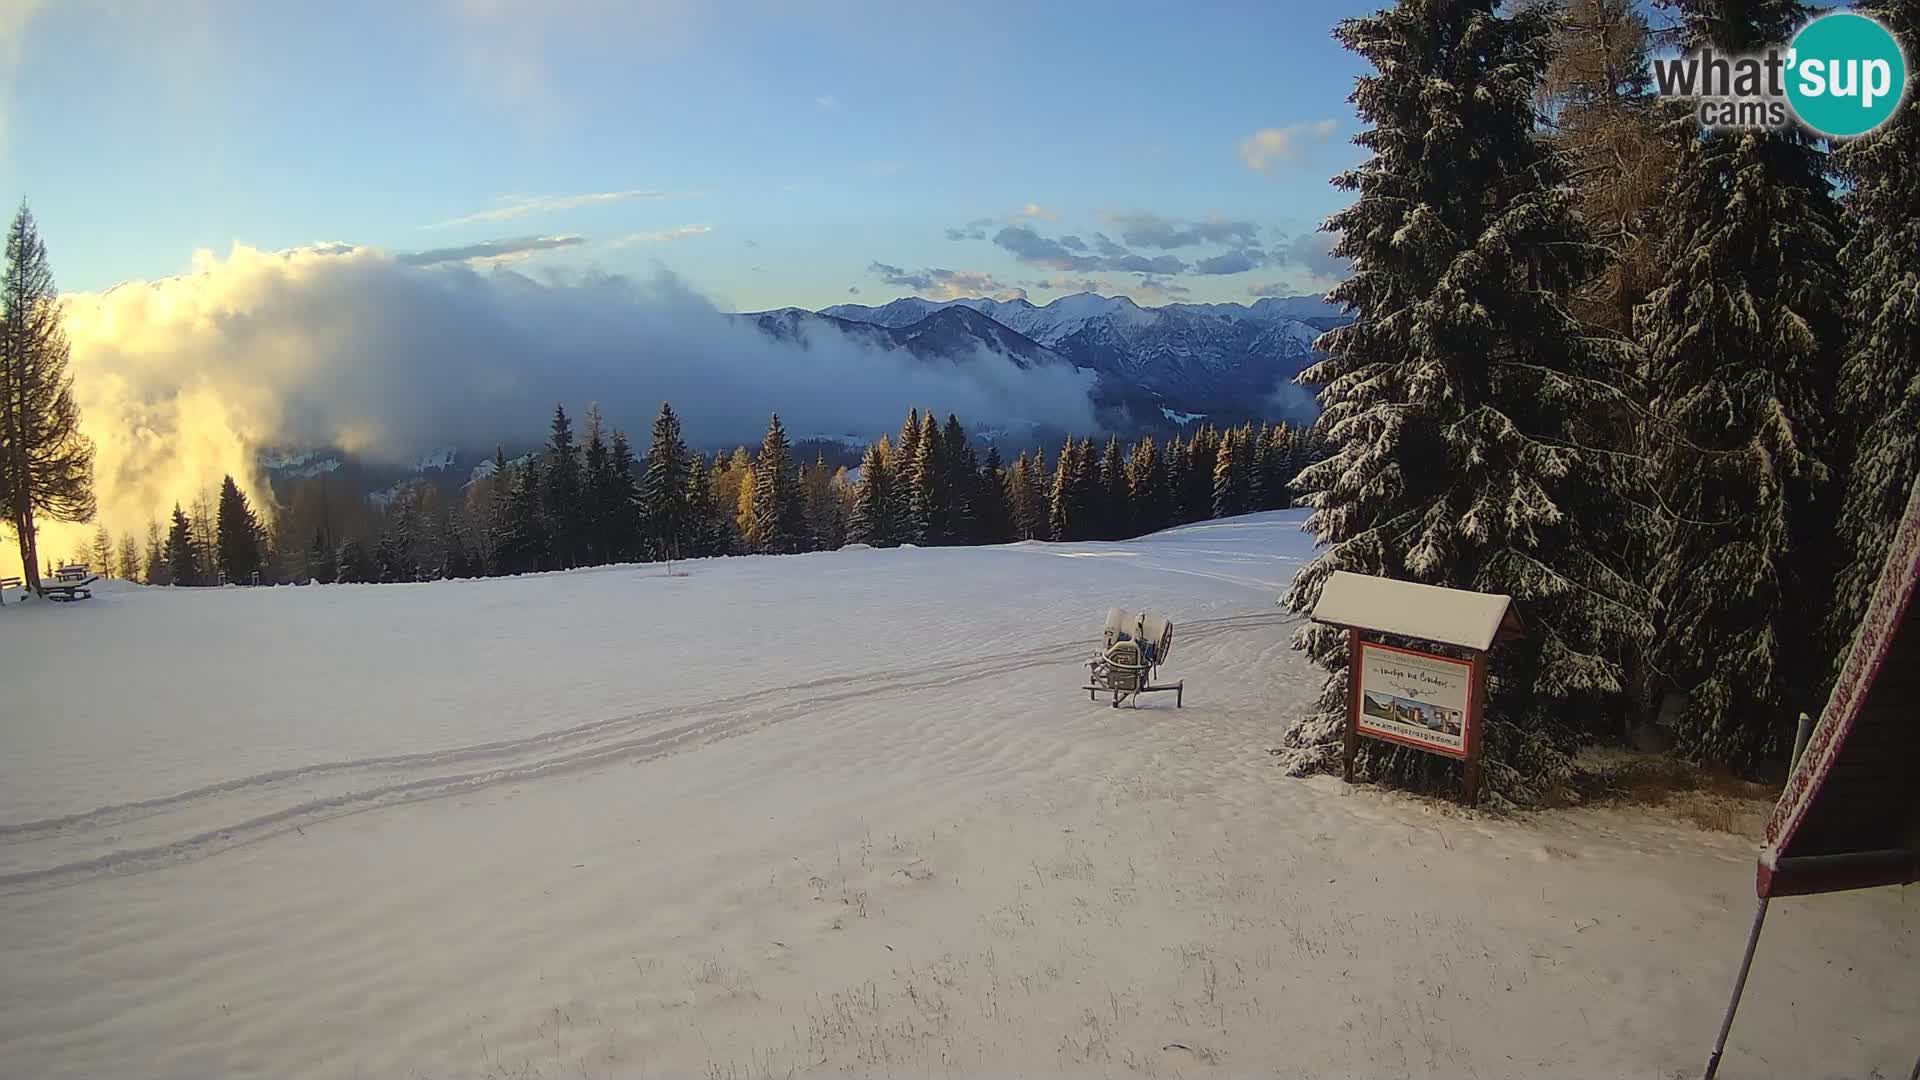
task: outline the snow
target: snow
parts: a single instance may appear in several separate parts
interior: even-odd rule
[[[1698,1068],[1750,918],[1754,843],[1640,811],[1573,811],[1503,820],[1322,778],[1287,780],[1265,752],[1322,681],[1288,645],[1298,621],[1272,604],[1308,551],[1298,510],[1193,525],[1122,543],[855,551],[647,566],[416,585],[190,590],[113,587],[80,604],[0,607],[0,647],[14,672],[94,670],[95,678],[8,680],[0,747],[0,1076],[574,1076],[943,1075],[1664,1076]],[[1910,893],[1882,890],[1776,905],[1723,1075],[1895,1075],[1911,1063],[1910,975],[1920,958]],[[1114,711],[1078,689],[1105,612],[1112,606],[1165,612],[1180,629],[1165,677],[1186,679],[1185,702]]]
[[[1181,412],[1162,406],[1160,410],[1166,419],[1176,424],[1183,425],[1207,418],[1207,414]]]
[[[451,448],[440,448],[421,455],[413,465],[413,471],[421,473],[449,469],[454,463],[458,452]]]
[[[1313,620],[1336,626],[1377,630],[1412,638],[1449,644],[1472,650],[1488,650],[1509,609],[1511,598],[1336,570],[1326,579],[1312,614]]]

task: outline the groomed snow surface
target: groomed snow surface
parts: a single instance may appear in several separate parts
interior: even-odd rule
[[[1577,811],[1501,820],[1323,778],[1288,780],[1266,752],[1321,681],[1288,646],[1294,623],[1274,602],[1308,548],[1292,512],[1195,525],[1126,543],[861,551],[639,567],[424,585],[212,590],[108,589],[88,603],[0,608],[0,1075],[11,1077],[628,1077],[893,1076],[1674,1077],[1699,1068],[1751,915],[1754,843],[1638,810]],[[1892,889],[1776,903],[1722,1077],[1905,1076],[1915,1044],[1916,893]],[[1163,696],[1117,712],[1077,689],[1104,612],[1113,605],[1168,612],[1179,627],[1167,677],[1187,680],[1186,708]]]

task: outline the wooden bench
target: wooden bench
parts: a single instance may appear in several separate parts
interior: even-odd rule
[[[4,594],[6,589],[11,588],[23,588],[23,579],[17,576],[0,578],[0,606],[3,606],[5,601]]]

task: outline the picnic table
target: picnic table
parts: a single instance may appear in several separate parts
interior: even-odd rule
[[[54,583],[41,582],[40,593],[49,600],[67,602],[92,598],[90,586],[99,576],[89,574],[86,566],[63,566],[56,570]]]

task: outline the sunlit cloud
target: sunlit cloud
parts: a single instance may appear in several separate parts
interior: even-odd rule
[[[1331,118],[1320,121],[1260,130],[1243,140],[1239,147],[1239,156],[1249,168],[1262,172],[1270,172],[1276,163],[1301,163],[1309,146],[1328,143],[1337,129],[1337,122]]]
[[[713,232],[713,226],[702,224],[690,224],[664,230],[631,233],[610,240],[607,246],[616,249],[634,246],[653,246],[704,235]]]
[[[504,196],[498,201],[500,205],[426,226],[431,229],[454,227],[468,224],[500,222],[530,215],[570,210],[633,200],[650,200],[671,198],[680,193],[654,189],[629,189],[625,190],[554,196],[523,197],[519,196]]]
[[[407,253],[397,256],[397,261],[409,266],[427,266],[455,262],[464,262],[482,266],[500,265],[547,251],[576,246],[586,242],[583,236],[570,234],[554,236],[531,236],[487,241],[466,245]],[[329,243],[317,249],[329,253],[336,253],[348,245]]]
[[[876,261],[869,265],[868,272],[888,284],[904,287],[929,298],[947,300],[974,297],[989,297],[1002,300],[1026,298],[1026,288],[1001,282],[988,272],[931,268],[911,273],[900,267]]]

